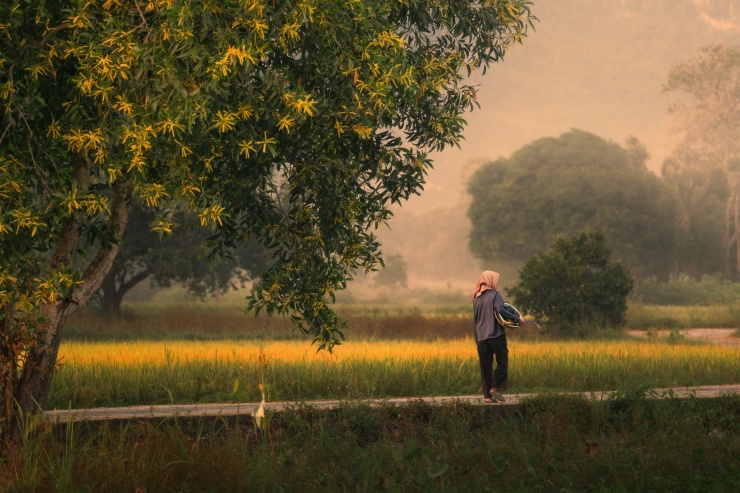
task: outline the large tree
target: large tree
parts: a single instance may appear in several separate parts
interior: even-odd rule
[[[501,261],[523,262],[536,253],[546,250],[558,235],[572,235],[588,229],[601,229],[617,259],[641,276],[667,276],[671,268],[677,231],[675,216],[675,201],[670,191],[660,179],[647,170],[641,160],[634,157],[645,153],[628,152],[616,144],[584,131],[573,130],[557,138],[544,138],[527,145],[507,159],[503,158],[483,166],[470,179],[469,188],[472,198],[469,214],[472,224],[469,247],[475,255],[486,262]]]
[[[664,88],[673,98],[671,109],[677,118],[677,125],[682,134],[682,142],[678,148],[691,148],[694,156],[701,156],[699,162],[676,161],[677,164],[686,164],[687,170],[700,165],[721,170],[730,190],[724,201],[724,232],[722,240],[722,251],[723,274],[726,279],[740,279],[740,46],[712,45],[701,49],[696,57],[672,67]]]
[[[135,202],[130,210],[127,227],[119,245],[119,251],[111,269],[101,284],[101,303],[103,313],[108,316],[121,316],[121,301],[129,291],[144,281],[149,281],[154,287],[169,287],[174,282],[186,286],[191,293],[199,296],[244,286],[245,282],[255,280],[268,268],[270,257],[269,251],[252,239],[241,243],[224,257],[206,261],[208,255],[207,244],[210,230],[199,226],[197,216],[187,209],[177,211],[174,216],[177,226],[174,234],[163,237],[152,230],[150,225],[155,217],[155,211]]]
[[[343,288],[356,271],[376,268],[381,253],[372,229],[390,219],[389,206],[420,192],[431,163],[427,153],[459,143],[465,123],[461,115],[475,105],[475,90],[464,83],[465,76],[502,58],[510,44],[522,40],[531,17],[524,0],[355,0],[246,0],[217,2],[201,0],[11,0],[0,3],[0,314],[0,386],[3,398],[3,430],[14,429],[15,409],[25,413],[45,405],[66,317],[98,290],[113,263],[134,196],[159,211],[154,229],[167,234],[173,229],[172,204],[186,202],[204,226],[214,227],[214,254],[254,236],[273,252],[272,265],[247,305],[257,311],[289,312],[295,324],[325,348],[337,342],[341,324],[329,306],[337,289]],[[100,246],[80,270],[74,268],[78,250],[97,241]]]

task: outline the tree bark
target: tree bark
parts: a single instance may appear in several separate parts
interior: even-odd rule
[[[88,300],[93,293],[99,289],[104,279],[111,268],[118,252],[118,244],[124,231],[132,198],[133,182],[116,181],[113,185],[113,191],[110,216],[108,220],[109,235],[85,270],[82,277],[83,284],[75,289],[70,297],[51,304],[42,305],[38,316],[46,318],[45,344],[30,351],[27,355],[15,387],[14,398],[17,405],[16,414],[11,422],[12,440],[20,441],[20,421],[26,416],[44,409],[47,403],[52,379],[55,368],[65,320],[71,313]],[[79,236],[77,221],[72,220],[63,229],[53,257],[53,265],[65,264],[71,265],[75,255]],[[78,186],[82,182],[78,178]]]
[[[101,285],[103,297],[102,303],[103,313],[105,317],[113,317],[118,318],[121,316],[120,305],[120,298],[117,293],[115,276],[113,270],[106,277]]]
[[[10,334],[13,317],[13,305],[9,300],[3,307],[4,317],[0,345],[0,379],[0,388],[4,389],[2,423],[12,423],[14,419],[15,409],[15,405],[12,391],[9,389],[14,389],[17,377],[16,366],[16,357],[12,350],[12,343],[10,339]]]

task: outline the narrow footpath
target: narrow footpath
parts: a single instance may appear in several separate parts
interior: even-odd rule
[[[202,417],[217,418],[221,417],[228,418],[254,415],[258,410],[261,402],[248,402],[246,403],[210,403],[91,408],[92,409],[53,410],[45,411],[44,415],[49,422],[62,423],[86,421],[92,422],[144,420],[158,420],[166,418],[195,418]],[[362,403],[372,405],[390,404],[399,405],[421,401],[431,405],[443,405],[457,402],[475,405],[500,407],[514,409],[519,408],[525,399],[541,396],[546,394],[504,394],[506,399],[504,403],[484,403],[480,395],[388,398],[383,399],[294,401],[295,402],[264,402],[264,410],[270,412],[278,412],[301,406],[308,406],[320,409],[333,409],[346,404]],[[651,398],[709,398],[740,393],[740,384],[726,385],[664,388],[653,389],[645,394]],[[595,400],[608,400],[614,397],[615,391],[598,391],[596,392],[563,392],[558,395],[573,395]]]

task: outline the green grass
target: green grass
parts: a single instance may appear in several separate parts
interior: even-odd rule
[[[96,315],[92,310],[84,308],[75,313],[65,326],[65,339],[95,341],[118,340],[209,340],[232,339],[297,340],[303,338],[302,334],[294,332],[289,320],[279,317],[255,316],[244,313],[243,306],[236,304],[215,304],[195,303],[189,305],[137,303],[126,306],[125,316],[120,319],[110,319]],[[458,339],[472,334],[472,314],[468,308],[459,305],[427,306],[383,305],[355,305],[341,304],[336,307],[340,315],[348,324],[345,334],[349,340],[378,339],[412,339],[419,340]],[[740,305],[692,306],[667,306],[629,303],[626,328],[642,329],[653,328],[725,328],[740,327]],[[552,339],[562,336],[556,331],[540,331],[530,324],[517,332],[522,339]],[[593,331],[583,330],[587,336],[599,338],[618,335],[615,331]]]
[[[731,328],[740,327],[740,304],[728,305],[692,306],[648,305],[637,303],[631,303],[628,308],[627,319],[627,327],[635,329],[658,328],[670,329],[675,328]]]
[[[401,408],[383,404],[379,407],[349,403],[329,412],[300,407],[269,417],[266,428],[258,429],[248,423],[230,424],[224,420],[207,423],[195,419],[186,423],[132,423],[122,426],[77,424],[62,431],[41,427],[28,431],[24,447],[0,454],[0,491],[88,492],[99,491],[158,492],[183,491],[355,491],[360,492],[507,491],[720,492],[740,490],[740,398],[647,400],[640,391],[629,391],[613,402],[598,403],[575,397],[556,396],[533,399],[518,412],[498,414],[495,407],[458,404],[436,407],[417,402]]]
[[[52,384],[50,408],[86,407],[181,402],[258,401],[258,383],[265,382],[269,400],[350,399],[329,413],[302,407],[270,416],[265,430],[224,420],[91,425],[83,423],[57,430],[37,421],[26,429],[24,447],[0,451],[0,492],[171,491],[658,491],[724,492],[740,489],[740,397],[652,400],[636,389],[663,386],[737,383],[740,379],[740,349],[699,344],[602,340],[607,333],[582,341],[553,342],[553,335],[529,330],[511,332],[510,391],[543,391],[546,395],[528,402],[522,411],[499,416],[493,408],[459,404],[434,408],[418,402],[399,408],[387,405],[372,407],[355,400],[372,397],[472,394],[479,393],[479,370],[472,340],[470,307],[455,303],[428,306],[339,304],[337,308],[349,323],[349,344],[337,348],[338,356],[355,344],[368,344],[368,357],[314,358],[308,342],[283,319],[244,315],[241,303],[189,304],[138,303],[129,305],[123,320],[105,320],[83,309],[67,325],[64,345],[104,356],[96,362],[70,356],[63,359]],[[668,307],[633,303],[628,314],[631,328],[737,327],[740,308],[729,304],[710,307]],[[559,390],[608,390],[621,389],[621,399],[602,404],[550,393]],[[145,363],[105,361],[105,354],[141,355],[152,344],[159,356]],[[256,358],[238,352],[243,347],[264,347],[268,355],[267,373]],[[219,347],[213,356],[195,357],[179,344],[200,348]],[[280,358],[294,344],[308,356]],[[380,358],[373,356],[394,348],[404,354]],[[459,355],[442,356],[455,344],[462,344]]]
[[[740,298],[740,282],[723,282],[715,278],[707,276],[700,282],[687,281],[683,282],[675,281],[664,283],[645,281],[639,283],[633,296],[645,303],[661,305],[697,305],[701,306],[716,305],[734,305]]]
[[[65,338],[75,340],[173,340],[266,339],[274,340],[303,339],[302,334],[294,332],[289,320],[278,316],[270,317],[263,314],[256,316],[245,313],[243,304],[233,303],[212,304],[196,302],[190,304],[134,303],[124,306],[124,316],[119,319],[106,318],[96,314],[94,310],[83,307],[70,318],[65,328]],[[392,338],[433,340],[438,338],[457,339],[471,334],[471,311],[458,305],[422,306],[396,305],[340,304],[335,307],[348,326],[344,334],[350,339]]]

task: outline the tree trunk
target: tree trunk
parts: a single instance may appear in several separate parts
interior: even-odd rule
[[[723,272],[722,276],[724,280],[732,280],[732,275],[731,264],[730,262],[732,249],[733,227],[732,214],[735,198],[735,190],[731,188],[730,196],[725,205],[725,230],[723,236],[723,256],[722,260]]]
[[[109,317],[120,318],[121,314],[120,304],[123,296],[119,294],[116,288],[115,276],[112,270],[104,280],[101,286],[103,296],[102,307],[104,316]]]
[[[103,293],[103,312],[106,317],[121,317],[121,304],[124,297],[127,292],[150,276],[151,272],[149,269],[145,269],[127,280],[123,279],[118,287],[116,284],[115,277],[111,271],[105,278],[101,286]]]
[[[735,280],[740,280],[740,191],[735,193],[734,216],[734,234],[733,238],[735,243],[736,252],[735,267]],[[740,189],[737,185],[740,185],[740,179],[735,187]]]
[[[39,347],[28,353],[17,382],[14,394],[14,398],[17,408],[16,424],[13,428],[12,440],[19,442],[21,437],[21,427],[19,426],[26,417],[44,409],[47,403],[49,392],[57,358],[65,316],[64,309],[60,310],[62,303],[47,305],[40,310],[40,315],[48,318],[47,333],[52,335],[48,345]]]
[[[0,335],[0,388],[4,389],[3,402],[3,411],[0,423],[0,430],[8,431],[4,426],[13,422],[15,413],[15,404],[11,390],[15,388],[17,377],[15,352],[11,351],[13,347],[10,335],[12,326],[13,316],[13,304],[9,300],[3,307],[3,311],[4,319],[2,325],[2,332]]]
[[[81,305],[85,303],[100,287],[111,268],[118,252],[118,244],[123,234],[127,220],[133,193],[133,183],[120,180],[114,183],[112,189],[111,212],[108,221],[109,235],[85,270],[82,276],[82,284],[73,291],[70,297],[51,304],[42,305],[38,313],[39,319],[45,319],[45,331],[43,343],[29,350],[13,387],[5,388],[6,398],[11,391],[16,404],[13,417],[7,420],[3,433],[14,442],[19,443],[21,438],[21,428],[24,418],[44,409],[47,403],[61,339],[66,318]],[[71,265],[75,258],[79,236],[79,223],[75,220],[71,220],[62,230],[52,260],[52,266]],[[87,182],[78,177],[78,184]]]

